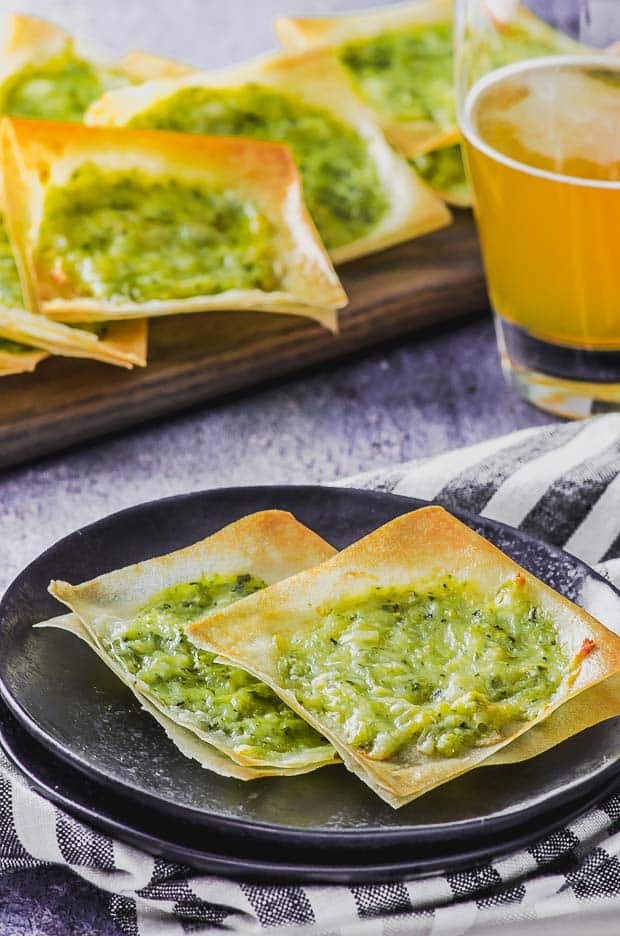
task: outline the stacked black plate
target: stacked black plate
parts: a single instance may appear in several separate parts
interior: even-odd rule
[[[51,577],[76,582],[186,545],[255,510],[275,507],[289,510],[340,549],[400,513],[423,506],[423,502],[379,493],[315,487],[263,487],[202,492],[150,503],[113,515],[62,540],[32,563],[11,585],[0,607],[3,653],[0,662],[0,745],[36,789],[80,818],[144,850],[215,873],[241,878],[325,882],[383,881],[453,870],[489,859],[528,843],[561,825],[603,796],[620,776],[620,718],[603,723],[528,762],[504,767],[481,767],[397,811],[392,810],[342,767],[329,767],[301,777],[265,779],[248,783],[218,777],[182,756],[131,694],[84,644],[64,632],[32,630],[32,625],[64,610],[45,591]],[[461,518],[549,584],[612,624],[620,619],[620,594],[595,572],[571,556],[501,524],[460,514]]]

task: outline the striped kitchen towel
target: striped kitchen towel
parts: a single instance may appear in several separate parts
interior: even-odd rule
[[[121,932],[131,936],[210,934],[223,930],[245,934],[267,929],[310,936],[370,936],[408,934],[522,933],[575,932],[589,926],[592,932],[618,932],[620,916],[620,794],[610,796],[596,808],[527,849],[471,870],[416,881],[351,887],[270,886],[234,883],[145,855],[81,824],[31,791],[3,758],[0,762],[0,869],[11,870],[60,863],[110,894],[110,912]],[[599,568],[620,587],[620,415],[607,415],[583,422],[530,429],[454,452],[364,474],[338,483],[436,500],[449,509],[463,509],[509,523],[566,549]]]

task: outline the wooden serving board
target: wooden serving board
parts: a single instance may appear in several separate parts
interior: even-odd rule
[[[351,304],[340,313],[341,331],[336,337],[312,322],[298,317],[244,312],[232,312],[175,316],[151,323],[148,368],[129,371],[92,361],[54,357],[43,362],[34,374],[0,378],[0,466],[9,466],[233,391],[377,344],[428,325],[480,311],[487,303],[474,225],[468,212],[456,212],[452,227],[342,267],[339,271]]]

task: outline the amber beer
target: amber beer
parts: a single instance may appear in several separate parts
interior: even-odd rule
[[[472,87],[465,103],[463,126],[468,167],[475,192],[475,207],[491,299],[498,318],[501,345],[507,354],[513,345],[519,360],[510,365],[569,377],[578,350],[582,379],[617,379],[620,397],[620,356],[601,352],[620,352],[620,61],[606,55],[573,58],[555,57],[519,62],[486,75]],[[588,376],[588,355],[593,365]]]

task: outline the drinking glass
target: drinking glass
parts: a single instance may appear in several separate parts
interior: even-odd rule
[[[577,417],[620,408],[620,42],[620,1],[611,0],[530,0],[527,5],[510,0],[456,0],[455,69],[458,116],[467,168],[474,195],[474,208],[503,369],[509,383],[526,399],[544,409],[564,416]]]

